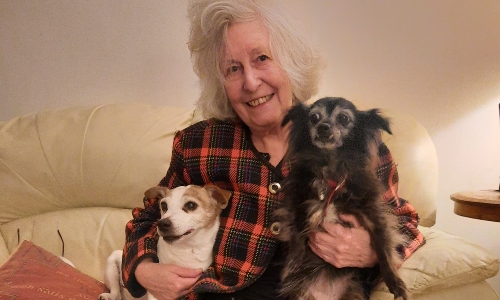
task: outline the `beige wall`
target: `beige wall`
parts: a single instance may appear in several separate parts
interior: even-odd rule
[[[98,104],[104,102],[126,102],[137,101],[178,104],[188,107],[192,106],[197,94],[196,78],[192,71],[186,44],[189,29],[185,15],[186,5],[185,1],[85,0],[0,0],[0,96],[1,102],[0,121],[17,115],[48,108],[55,108],[78,104]]]
[[[462,190],[491,189],[498,187],[500,172],[500,130],[498,106],[500,99],[500,0],[461,1],[455,0],[431,0],[409,1],[385,0],[374,1],[288,0],[289,4],[308,28],[312,41],[323,54],[328,64],[319,96],[330,95],[344,96],[354,101],[382,107],[390,107],[415,115],[429,131],[437,148],[440,172],[438,212],[436,227],[479,243],[500,256],[500,223],[472,220],[454,215],[449,194]],[[149,0],[145,1],[125,0],[37,0],[1,0],[0,8],[0,120],[48,108],[59,108],[74,105],[140,101],[159,104],[174,104],[192,108],[198,92],[186,45],[188,25],[185,15],[186,1]],[[488,281],[500,292],[500,275]]]

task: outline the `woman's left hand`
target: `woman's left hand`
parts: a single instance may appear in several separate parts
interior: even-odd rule
[[[359,222],[355,216],[351,215],[340,215],[339,218],[344,222],[348,223],[353,227],[346,227],[339,223],[324,223],[323,226],[326,232],[312,232],[309,236],[309,245],[313,252],[327,262],[338,268],[349,267],[358,267],[363,268],[375,266],[378,261],[376,253],[371,246],[369,233],[364,228],[360,226]]]

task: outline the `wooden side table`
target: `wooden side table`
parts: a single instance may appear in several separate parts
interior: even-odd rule
[[[481,190],[479,191],[465,191],[452,194],[449,198],[455,202],[454,207],[454,213],[461,216],[478,219],[491,221],[500,222],[500,192],[497,190]]]

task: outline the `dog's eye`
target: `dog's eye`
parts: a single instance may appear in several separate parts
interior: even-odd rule
[[[166,212],[168,210],[168,206],[166,202],[161,202],[160,205],[160,207],[163,212]]]
[[[309,118],[310,122],[314,125],[318,123],[320,120],[320,115],[318,113],[314,113],[309,116]]]
[[[188,211],[192,211],[196,209],[198,206],[199,205],[191,201],[190,201],[188,202],[184,205],[184,209]]]
[[[345,127],[346,126],[349,124],[350,120],[349,116],[348,116],[344,114],[339,114],[337,117],[337,122],[343,126]]]

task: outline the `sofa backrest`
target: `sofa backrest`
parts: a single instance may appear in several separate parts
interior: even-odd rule
[[[193,119],[193,111],[177,107],[163,106],[155,106],[144,104],[117,104],[92,107],[75,107],[59,110],[48,110],[14,119],[0,124],[0,224],[21,218],[58,210],[85,207],[108,207],[131,208],[142,205],[143,192],[149,188],[157,185],[166,172],[169,164],[173,137],[176,131],[190,125]]]
[[[143,191],[157,184],[167,170],[171,153],[172,140],[176,131],[185,127],[197,120],[192,110],[170,106],[156,106],[134,103],[106,105],[94,107],[76,107],[60,110],[48,110],[0,123],[0,224],[24,217],[62,209],[97,206],[131,208],[142,204]],[[385,135],[384,138],[397,162],[400,175],[400,195],[417,207],[422,220],[422,225],[431,226],[435,221],[435,205],[437,190],[437,158],[434,146],[426,130],[413,117],[386,110],[385,114],[391,118],[393,136]]]

